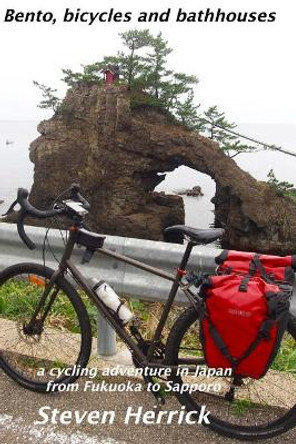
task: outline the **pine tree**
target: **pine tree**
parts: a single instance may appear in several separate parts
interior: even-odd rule
[[[232,158],[242,153],[246,153],[255,152],[259,149],[257,145],[252,145],[242,144],[239,137],[232,133],[227,130],[233,130],[237,127],[235,123],[231,123],[226,120],[224,112],[219,112],[216,106],[212,106],[199,117],[200,127],[202,131],[206,133],[207,137],[215,141],[219,144],[221,150],[225,152],[228,156]]]
[[[268,173],[267,175],[268,179],[267,183],[279,194],[285,194],[291,192],[291,191],[294,187],[294,185],[293,184],[288,182],[289,181],[279,181],[276,177],[273,169],[271,169]],[[293,194],[295,194],[294,191]]]
[[[187,97],[183,102],[179,102],[176,111],[176,115],[178,119],[186,127],[191,130],[195,130],[200,131],[200,122],[198,117],[197,110],[200,105],[194,105],[194,94],[193,90],[190,90],[187,95]]]
[[[164,83],[166,78],[172,74],[172,71],[166,68],[167,62],[167,57],[173,50],[168,47],[168,42],[162,38],[162,33],[160,32],[157,37],[152,39],[150,43],[149,47],[152,51],[147,53],[144,59],[145,64],[144,67],[145,89],[149,94],[157,99],[161,99],[161,94]]]
[[[33,81],[33,84],[38,87],[41,91],[42,95],[42,99],[38,106],[39,108],[46,109],[52,109],[55,113],[58,112],[59,108],[61,105],[61,99],[60,99],[55,95],[57,91],[57,90],[40,83],[36,81]]]
[[[89,84],[94,83],[98,84],[102,83],[102,76],[101,72],[102,68],[102,63],[96,62],[97,63],[86,65],[82,65],[82,72],[74,72],[70,69],[61,69],[64,76],[62,79],[67,85],[71,87],[80,84]]]
[[[143,64],[144,60],[142,56],[136,54],[136,51],[151,44],[153,37],[150,33],[148,29],[140,31],[138,30],[132,30],[118,34],[122,39],[124,45],[129,49],[129,53],[127,55],[122,52],[118,53],[118,58],[121,63],[121,70],[126,79],[129,90],[132,87],[137,75],[140,77],[143,69]]]

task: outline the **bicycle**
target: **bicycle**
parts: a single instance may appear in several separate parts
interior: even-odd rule
[[[201,412],[202,403],[209,408],[209,427],[220,434],[234,438],[248,440],[269,438],[281,434],[296,425],[295,387],[295,359],[285,372],[278,371],[276,366],[280,367],[281,361],[286,359],[286,343],[295,348],[296,332],[296,319],[291,316],[285,338],[274,368],[268,371],[267,375],[259,380],[244,379],[240,386],[233,386],[231,376],[220,375],[209,378],[198,336],[199,306],[199,296],[196,290],[200,277],[198,273],[188,277],[186,273],[186,266],[192,250],[197,244],[208,244],[222,237],[224,229],[199,230],[180,225],[166,228],[166,234],[184,236],[188,241],[179,266],[175,274],[156,268],[110,250],[104,247],[104,237],[87,229],[84,220],[91,206],[80,192],[79,186],[73,184],[70,189],[71,198],[55,204],[51,210],[39,210],[30,204],[27,190],[19,188],[17,199],[10,207],[9,212],[13,210],[16,204],[20,205],[17,223],[18,234],[28,248],[34,249],[35,245],[25,232],[24,223],[27,216],[39,218],[53,218],[64,216],[71,221],[63,255],[56,270],[35,263],[21,263],[9,267],[0,273],[0,302],[3,295],[12,301],[7,310],[0,309],[0,366],[6,374],[27,389],[46,393],[48,381],[57,385],[74,383],[81,372],[63,373],[54,379],[51,372],[53,367],[84,369],[87,365],[91,351],[92,331],[84,300],[67,276],[72,276],[78,286],[106,319],[129,349],[136,367],[155,369],[170,369],[171,373],[167,382],[174,387],[196,387],[196,375],[201,381],[212,382],[212,388],[217,380],[221,386],[218,394],[215,390],[179,390],[173,392],[181,404],[189,411]],[[85,259],[89,261],[95,251],[171,281],[172,285],[152,341],[143,340],[137,318],[124,326],[117,313],[107,307],[71,260],[71,255],[76,244],[86,247]],[[183,291],[190,305],[176,320],[164,344],[162,335],[178,289]],[[160,404],[165,402],[160,391],[152,392]],[[153,382],[153,377],[143,376],[146,383]],[[235,394],[230,401],[227,395],[230,389]],[[45,370],[40,374],[39,368]]]

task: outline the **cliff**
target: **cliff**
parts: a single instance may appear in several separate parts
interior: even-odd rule
[[[92,227],[103,233],[125,236],[154,239],[162,239],[162,229],[170,225],[184,223],[184,211],[182,198],[154,192],[154,188],[165,178],[164,172],[173,170],[180,165],[186,165],[210,176],[216,183],[215,207],[216,223],[227,229],[223,245],[231,248],[268,251],[288,251],[294,248],[296,241],[296,206],[291,199],[279,196],[265,184],[259,182],[242,170],[211,141],[174,123],[171,117],[162,111],[142,104],[123,87],[113,87],[102,88],[94,85],[76,87],[68,91],[63,104],[63,113],[39,124],[38,129],[41,135],[30,146],[30,157],[35,165],[34,182],[31,192],[31,199],[38,207],[47,208],[52,200],[72,182],[78,180],[92,205],[89,221]]]

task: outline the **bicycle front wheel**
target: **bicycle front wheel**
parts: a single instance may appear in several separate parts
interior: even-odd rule
[[[42,296],[54,270],[38,264],[24,263],[9,267],[0,273],[0,366],[7,375],[26,388],[31,390],[44,392],[58,390],[59,385],[73,383],[79,375],[79,371],[87,365],[91,348],[91,331],[89,318],[85,306],[73,286],[63,277],[58,278],[43,302]]]
[[[271,367],[263,378],[256,380],[249,378],[243,378],[238,385],[234,380],[222,373],[220,368],[214,376],[212,373],[214,369],[208,369],[202,358],[202,350],[199,338],[199,324],[197,312],[192,308],[188,308],[176,321],[168,338],[166,350],[166,363],[170,365],[179,366],[179,370],[174,372],[171,378],[171,382],[176,390],[175,394],[181,404],[185,406],[188,411],[200,411],[203,404],[208,412],[209,427],[220,434],[242,440],[248,440],[265,439],[283,433],[296,425],[296,323],[296,318],[291,318],[279,351]],[[180,370],[186,366],[192,370],[188,375]]]

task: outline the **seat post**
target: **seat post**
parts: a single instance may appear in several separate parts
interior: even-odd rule
[[[188,260],[190,256],[192,248],[196,245],[194,242],[190,241],[188,243],[185,251],[181,261],[179,269],[184,270],[188,262]]]

